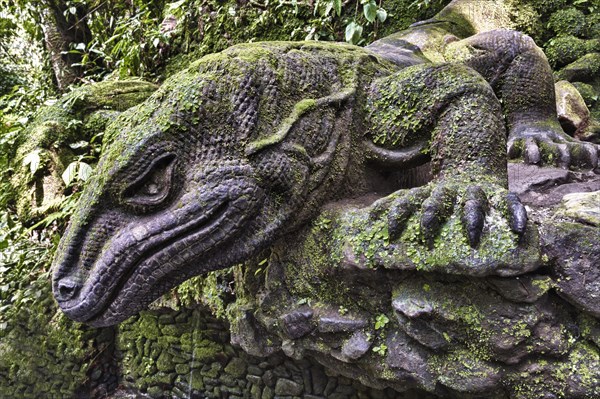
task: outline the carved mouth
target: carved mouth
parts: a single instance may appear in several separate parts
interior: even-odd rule
[[[174,228],[164,231],[159,228],[150,234],[140,242],[126,243],[117,251],[115,255],[100,256],[96,263],[99,273],[86,284],[88,289],[79,302],[70,308],[63,307],[64,312],[88,324],[102,325],[101,321],[106,311],[113,302],[122,295],[126,287],[140,272],[141,267],[150,261],[166,257],[172,257],[172,253],[177,252],[177,245],[188,241],[201,242],[222,225],[231,207],[229,201],[223,201],[198,217],[182,226],[175,224]],[[202,248],[202,252],[206,252],[218,244],[220,240],[211,240]],[[93,294],[93,288],[99,286],[106,287],[106,291],[99,297]],[[102,273],[108,269],[102,265],[120,265],[109,275]],[[94,302],[90,303],[93,297]]]

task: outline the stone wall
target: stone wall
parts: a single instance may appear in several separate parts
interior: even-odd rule
[[[145,312],[121,325],[117,338],[122,374],[122,389],[112,397],[121,397],[145,395],[152,398],[252,398],[256,399],[291,398],[315,399],[320,398],[424,398],[424,396],[404,395],[390,389],[384,391],[368,388],[355,381],[339,375],[333,370],[329,370],[309,359],[293,360],[279,353],[263,358],[251,356],[230,344],[229,327],[225,321],[214,318],[206,308],[199,306],[177,311],[166,308],[150,312]]]

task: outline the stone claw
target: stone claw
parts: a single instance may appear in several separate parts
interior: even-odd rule
[[[375,214],[385,218],[383,208],[387,207],[387,222],[389,239],[395,241],[400,238],[406,229],[410,219],[414,216],[418,217],[421,240],[428,248],[433,249],[436,239],[445,225],[454,215],[460,218],[460,223],[470,246],[474,248],[478,247],[483,236],[486,219],[493,207],[499,205],[492,198],[498,198],[503,209],[507,209],[507,221],[511,230],[518,235],[524,234],[528,220],[526,210],[516,194],[508,193],[500,186],[492,183],[483,185],[443,181],[406,191],[399,192],[376,202],[371,212],[371,219]],[[499,190],[505,193],[497,196]]]
[[[479,244],[483,230],[486,215],[489,211],[489,203],[485,192],[479,186],[470,186],[467,190],[463,207],[463,212],[461,220],[466,231],[470,246],[474,248]]]
[[[400,237],[406,226],[408,220],[413,214],[419,210],[425,198],[429,197],[430,189],[427,187],[420,187],[409,190],[408,194],[393,200],[389,205],[389,210],[387,219],[388,225],[388,232],[390,239],[394,240]]]
[[[509,221],[511,229],[517,234],[522,235],[525,231],[528,219],[526,209],[520,201],[517,195],[513,193],[508,193],[506,197],[507,202],[508,206],[509,217]]]
[[[507,146],[507,152],[509,159],[522,159],[525,163],[535,165],[548,165],[566,168],[572,167],[580,169],[594,169],[598,167],[599,150],[597,145],[576,140],[565,135],[561,135],[554,133],[539,132],[535,133],[514,134],[509,140]]]
[[[401,198],[392,205],[388,214],[388,232],[390,239],[394,240],[400,237],[406,225],[406,223],[410,217],[414,212],[416,207],[410,202],[408,198]]]
[[[430,197],[426,199],[423,203],[421,221],[420,225],[422,233],[428,246],[432,248],[435,238],[448,218],[452,215],[456,198],[456,190],[446,185],[439,185],[434,188]]]

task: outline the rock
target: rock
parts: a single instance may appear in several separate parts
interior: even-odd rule
[[[247,370],[248,374],[258,376],[262,376],[264,372],[259,366],[251,365],[247,367]]]
[[[232,376],[236,378],[240,378],[246,375],[247,365],[243,359],[239,358],[233,358],[225,368],[224,371]]]
[[[174,364],[172,360],[172,356],[165,350],[163,350],[160,354],[157,360],[156,365],[156,366],[159,371],[168,372],[173,371],[175,368]]]
[[[275,348],[280,342],[272,342],[266,339],[267,335],[266,331],[258,324],[251,311],[240,309],[240,315],[231,326],[231,343],[240,346],[244,351],[253,356],[264,357],[271,355],[277,350]]]
[[[303,386],[291,380],[283,378],[277,380],[275,388],[275,394],[278,395],[293,396],[297,396],[301,395],[304,389]]]
[[[405,372],[410,374],[425,386],[430,386],[432,389],[435,382],[428,370],[427,361],[427,356],[423,350],[403,332],[397,332],[389,333],[386,341],[387,351],[387,355],[385,361],[389,367],[403,373]]]
[[[190,374],[190,379],[189,383],[192,389],[195,389],[196,391],[200,391],[204,390],[204,380],[202,376],[198,370],[193,370]]]
[[[317,367],[313,367],[311,370],[312,388],[313,394],[320,395],[324,393],[327,383],[327,378],[323,371]]]
[[[541,168],[537,166],[520,163],[508,163],[509,190],[521,196],[533,190],[537,191],[569,182],[569,171],[561,168]]]
[[[493,391],[500,379],[500,370],[492,365],[482,361],[477,361],[468,356],[463,359],[456,359],[459,361],[451,361],[444,367],[439,379],[442,384],[458,392],[464,392],[485,394]]]
[[[600,191],[588,193],[574,193],[563,196],[560,212],[562,215],[596,226],[600,226]]]
[[[252,375],[248,375],[247,374],[246,379],[251,385],[257,385],[262,386],[263,384],[262,378],[258,376]]]
[[[312,381],[310,368],[310,364],[308,364],[303,367],[302,372],[302,376],[303,384],[307,390],[310,390],[312,386]]]
[[[513,278],[503,278],[489,277],[486,281],[498,294],[512,302],[534,303],[546,293],[552,286],[552,282],[550,278],[546,276],[520,276]]]
[[[286,314],[281,317],[284,331],[291,339],[298,339],[310,333],[315,327],[312,323],[313,311],[307,308],[303,308]]]
[[[558,78],[571,82],[578,81],[582,81],[584,82],[593,80],[600,70],[600,53],[596,52],[587,54],[563,68],[557,75]]]
[[[565,80],[563,80],[556,83],[555,87],[557,106],[557,114],[562,127],[566,132],[572,136],[577,137],[586,129],[590,122],[590,112],[585,103],[583,98],[575,86]]]
[[[163,397],[163,390],[160,388],[156,386],[152,386],[148,388],[147,393],[151,398],[158,398]]]
[[[395,310],[410,318],[416,318],[423,315],[427,315],[432,312],[433,308],[429,302],[424,298],[418,298],[406,296],[398,296],[393,299],[392,305]]]
[[[356,360],[362,357],[370,348],[371,344],[368,340],[367,335],[361,331],[357,331],[343,344],[341,352],[342,356],[348,359],[352,360]]]
[[[448,345],[448,340],[435,328],[431,325],[429,316],[434,312],[434,306],[427,293],[421,290],[409,290],[411,291],[398,290],[395,294],[392,304],[396,314],[399,325],[407,335],[416,340],[423,345],[432,349],[437,350],[444,348]]]
[[[274,397],[274,393],[272,389],[268,386],[267,386],[263,389],[261,399],[273,399]]]
[[[447,338],[435,328],[433,324],[423,320],[404,320],[401,315],[397,314],[399,323],[406,334],[417,341],[421,344],[429,348],[436,350],[444,349],[449,345],[450,337]]]
[[[535,327],[534,334],[535,338],[534,343],[537,349],[546,353],[558,354],[562,355],[566,354],[570,347],[569,339],[570,341],[572,339],[571,335],[565,332],[561,325],[553,325],[547,322],[541,322]]]
[[[168,313],[167,314],[163,314],[159,316],[158,320],[159,324],[166,325],[171,325],[175,323],[175,320],[172,314]]]
[[[348,317],[342,316],[336,313],[332,313],[327,315],[320,317],[318,321],[318,328],[320,332],[325,333],[329,333],[352,332],[367,326],[368,322],[363,319],[356,319]]]
[[[517,163],[509,163],[508,167],[509,181],[509,187],[510,191],[517,193],[524,204],[536,207],[547,207],[556,205],[560,203],[566,194],[581,192],[588,192],[600,190],[600,178],[597,174],[569,171],[561,168],[541,167]]]
[[[266,386],[271,387],[275,387],[276,377],[272,370],[267,370],[262,377],[262,379]]]
[[[93,381],[95,381],[99,380],[102,375],[102,369],[98,368],[95,368],[90,377]]]
[[[190,367],[189,364],[176,364],[175,366],[175,370],[177,374],[182,375],[188,375],[190,371]]]
[[[577,223],[553,223],[549,222],[542,237],[543,246],[546,253],[552,262],[559,294],[572,304],[596,317],[600,317],[600,269],[599,265],[600,253],[600,230],[596,227],[587,226]]]
[[[325,397],[329,397],[335,390],[337,386],[337,378],[329,378],[325,387],[324,394]]]
[[[261,399],[262,391],[261,387],[258,385],[252,385],[251,389],[250,390],[250,397],[253,399]]]

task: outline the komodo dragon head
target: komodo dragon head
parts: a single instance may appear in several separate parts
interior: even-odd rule
[[[93,177],[88,183],[59,247],[54,263],[53,290],[59,305],[70,318],[96,326],[115,324],[134,314],[171,288],[193,276],[234,265],[247,259],[271,244],[278,237],[305,223],[325,201],[366,191],[364,184],[348,183],[348,171],[358,155],[353,153],[354,107],[357,82],[350,75],[340,73],[339,46],[334,51],[320,50],[318,57],[297,44],[236,47],[203,59],[167,82],[145,103],[122,114],[108,129],[102,155]]]

